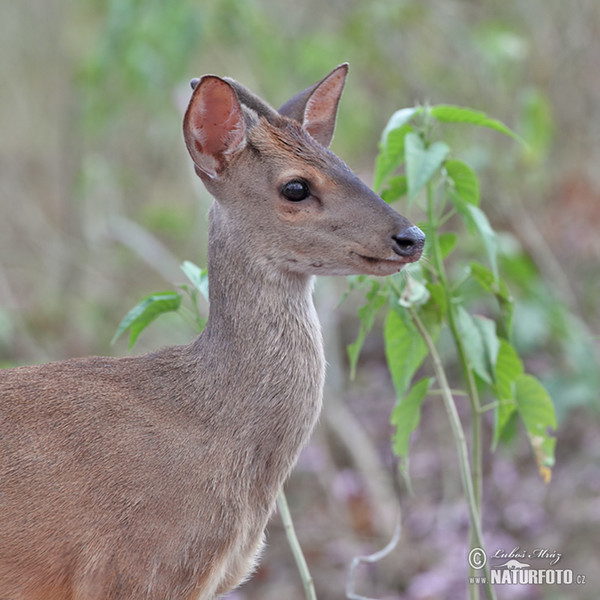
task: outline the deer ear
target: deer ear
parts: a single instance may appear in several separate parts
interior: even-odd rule
[[[333,137],[338,106],[348,71],[348,64],[344,63],[336,68],[320,81],[297,95],[287,102],[279,109],[279,113],[300,122],[311,136],[324,146],[328,147]]]
[[[212,179],[217,178],[227,165],[233,155],[245,147],[245,126],[243,113],[235,92],[228,83],[216,76],[208,75],[193,81],[194,91],[184,117],[183,130],[186,145],[192,159],[198,170]]]

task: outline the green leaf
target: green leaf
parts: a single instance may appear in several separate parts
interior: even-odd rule
[[[480,199],[479,184],[477,176],[471,167],[462,161],[453,159],[445,161],[445,168],[449,183],[452,187],[452,191],[460,196],[464,201],[477,206]]]
[[[406,169],[409,202],[424,187],[441,165],[449,151],[449,147],[443,142],[435,142],[426,148],[423,139],[416,133],[406,133],[405,140],[405,147]]]
[[[495,422],[493,442],[493,448],[497,445],[505,428],[510,421],[517,408],[514,397],[514,383],[516,379],[524,373],[523,365],[515,349],[509,342],[504,339],[500,338],[498,352],[495,369],[496,377],[496,384],[494,387],[494,392],[499,404],[495,412]]]
[[[556,429],[557,425],[553,404],[547,392],[538,380],[530,375],[519,375],[515,381],[515,398],[519,413],[524,423],[537,460],[539,472],[546,483],[550,482],[551,474],[551,469],[554,464],[554,452],[556,439],[550,435],[549,429]]]
[[[427,394],[431,384],[431,380],[428,376],[414,384],[410,391],[405,395],[399,399],[391,414],[390,423],[395,426],[395,431],[393,435],[393,450],[396,455],[402,459],[406,459],[408,455],[410,440],[412,434],[419,425],[421,414],[421,405]]]
[[[405,146],[405,135],[414,129],[408,124],[397,129],[391,130],[387,136],[385,145],[380,145],[380,151],[377,157],[376,161],[373,186],[375,190],[379,190],[387,178],[404,162]]]
[[[359,355],[367,335],[373,326],[376,315],[382,306],[386,303],[387,299],[385,295],[380,293],[380,285],[377,280],[373,280],[371,288],[366,295],[367,302],[358,311],[358,315],[361,323],[356,341],[347,347],[348,356],[350,361],[350,367],[351,371],[350,376],[354,380]]]
[[[403,397],[406,392],[415,373],[422,363],[427,354],[427,348],[418,331],[404,311],[400,312],[395,309],[388,314],[384,329],[385,349],[388,367],[390,371],[396,392],[398,397]]]
[[[141,332],[153,321],[159,316],[164,313],[178,310],[181,304],[182,295],[172,291],[167,291],[148,295],[126,314],[120,324],[111,342],[113,345],[125,330],[130,329],[129,349],[132,348]]]
[[[484,349],[484,357],[486,365],[486,370],[490,373],[492,380],[496,380],[495,368],[497,361],[500,343],[496,330],[496,324],[494,320],[479,315],[475,315],[473,319],[475,325],[479,331]]]
[[[483,265],[475,261],[472,261],[469,266],[471,274],[480,285],[487,291],[506,301],[512,301],[505,282],[502,279],[496,280],[493,273]]]
[[[458,235],[453,232],[447,232],[439,235],[438,240],[439,245],[441,254],[443,259],[447,258],[448,255],[452,252],[456,245],[458,240]]]
[[[524,92],[520,102],[521,106],[519,122],[523,137],[528,143],[525,155],[529,162],[535,164],[546,157],[550,149],[555,131],[555,126],[551,103],[546,95],[540,90],[536,88],[529,88]]]
[[[486,357],[486,351],[480,330],[471,316],[462,306],[458,306],[456,310],[458,331],[469,363],[475,373],[482,379],[490,385],[493,383]]]
[[[496,298],[499,304],[501,310],[502,318],[499,323],[502,335],[510,339],[512,327],[512,320],[514,309],[514,302],[503,279],[495,278],[493,273],[484,266],[477,262],[473,261],[470,265],[471,276],[481,285],[483,289],[493,294]]]
[[[451,199],[456,209],[460,213],[470,230],[474,230],[478,232],[483,242],[489,260],[491,265],[494,281],[498,281],[499,277],[497,256],[498,252],[498,245],[497,236],[485,214],[480,208],[467,202],[461,197],[456,194],[450,194]]]
[[[464,107],[449,105],[437,105],[429,109],[429,114],[440,122],[451,123],[464,123],[489,128],[502,133],[522,143],[524,143],[520,137],[500,121],[489,117],[483,112]]]
[[[430,294],[430,299],[428,304],[435,304],[437,307],[438,319],[440,324],[446,313],[447,305],[447,300],[444,286],[440,283],[430,283],[426,284]],[[431,320],[429,314],[425,317],[428,322]]]
[[[498,400],[509,399],[514,399],[514,395],[512,385],[517,378],[524,373],[523,365],[516,350],[509,342],[504,339],[500,338],[498,354],[496,364],[496,368],[498,396]]]
[[[399,175],[389,179],[387,188],[381,194],[382,199],[388,204],[398,200],[407,193],[407,180],[405,175]]]
[[[412,107],[408,108],[404,108],[397,111],[391,116],[382,133],[381,140],[381,146],[387,148],[389,141],[389,137],[391,133],[400,129],[406,126],[412,118],[423,110],[422,107]]]
[[[472,261],[469,266],[471,274],[476,280],[485,290],[489,292],[494,293],[494,287],[495,281],[493,273],[490,270],[480,263]]]
[[[207,301],[209,299],[208,292],[208,269],[202,269],[190,261],[184,261],[180,268],[188,278],[192,284],[204,297]]]

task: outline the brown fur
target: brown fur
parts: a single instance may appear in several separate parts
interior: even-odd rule
[[[239,584],[252,570],[277,493],[307,440],[320,411],[325,368],[320,329],[311,296],[314,273],[392,273],[421,255],[421,237],[410,254],[398,255],[392,236],[410,225],[369,190],[339,160],[315,140],[329,141],[346,70],[342,65],[292,105],[293,116],[302,113],[302,102],[311,101],[320,120],[328,113],[329,122],[298,121],[278,113],[235,82],[207,76],[197,84],[183,128],[196,169],[216,199],[211,210],[209,240],[210,313],[206,330],[189,345],[168,348],[142,356],[119,358],[94,357],[0,371],[0,600],[212,600]],[[289,202],[279,192],[286,181],[301,178],[309,183],[313,195],[302,202]]]

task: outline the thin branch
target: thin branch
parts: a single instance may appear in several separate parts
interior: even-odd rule
[[[317,600],[312,577],[310,573],[303,553],[296,534],[286,497],[282,489],[280,491],[277,498],[277,505],[284,527],[287,539],[293,554],[299,572],[302,580],[307,600]]]
[[[461,396],[468,397],[468,393],[466,391],[454,389],[450,389],[450,393],[454,396],[459,395],[457,396]],[[428,391],[428,395],[442,395],[446,392],[445,391],[441,389],[433,389]]]
[[[483,538],[478,504],[476,498],[473,482],[465,435],[450,389],[442,362],[432,339],[417,313],[413,308],[408,308],[410,315],[426,345],[432,360],[437,379],[443,392],[442,396],[450,422],[459,461],[461,478],[464,492],[466,497],[473,529],[474,542],[483,549]],[[484,571],[486,578],[486,590],[490,600],[496,600],[495,592],[490,582],[489,568],[486,564]]]
[[[469,362],[454,314],[450,284],[445,270],[437,233],[438,224],[435,219],[435,200],[432,185],[428,181],[427,188],[427,211],[431,234],[432,260],[437,271],[439,280],[446,293],[448,323],[457,348],[459,358],[466,381],[470,404],[473,417],[471,425],[471,452],[472,464],[469,465],[466,444],[452,395],[449,391],[443,396],[451,422],[454,418],[452,414],[454,410],[461,431],[455,430],[456,440],[464,445],[465,453],[465,464],[468,469],[468,482],[464,482],[465,486],[465,492],[468,496],[467,484],[472,494],[473,504],[471,514],[470,546],[474,547],[481,538],[482,465],[482,452],[481,445],[482,433],[479,394],[472,368]],[[473,585],[469,590],[469,596],[471,600],[479,600],[479,588]],[[440,381],[441,388],[449,388],[444,374],[444,379]],[[413,319],[418,318],[416,312],[412,311]],[[471,566],[471,576],[476,573]],[[462,436],[462,443],[456,435]],[[440,361],[439,365],[443,372],[443,367]],[[421,325],[427,336],[427,330]],[[461,451],[459,448],[459,459]],[[469,503],[472,499],[468,497]]]
[[[370,555],[354,557],[350,565],[346,588],[346,597],[350,600],[376,600],[369,597],[363,596],[355,593],[354,589],[355,585],[355,573],[358,566],[365,563],[372,564],[381,560],[391,553],[399,543],[401,532],[401,519],[399,515],[392,539],[384,548]]]

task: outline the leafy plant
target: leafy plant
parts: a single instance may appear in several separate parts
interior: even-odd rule
[[[388,203],[403,199],[409,207],[416,203],[427,217],[421,226],[428,235],[424,258],[401,273],[383,280],[367,277],[352,278],[351,288],[365,288],[366,304],[358,311],[361,324],[356,342],[347,348],[353,375],[361,347],[379,311],[386,310],[384,336],[387,361],[398,400],[390,418],[394,428],[393,447],[407,480],[410,437],[419,424],[422,404],[429,395],[441,395],[449,417],[460,465],[461,478],[471,517],[471,546],[483,547],[481,528],[482,446],[482,420],[485,412],[493,411],[495,415],[493,447],[500,443],[517,416],[521,418],[544,481],[549,482],[554,461],[555,440],[550,430],[557,427],[553,404],[542,384],[532,374],[527,374],[512,341],[513,299],[499,271],[499,238],[481,207],[478,176],[468,164],[452,156],[450,146],[434,137],[443,123],[464,124],[489,128],[520,141],[519,137],[503,124],[479,111],[447,105],[405,108],[393,114],[382,134],[374,178],[375,186]],[[444,364],[436,345],[442,331],[449,332],[454,343],[465,390],[451,390]],[[470,402],[471,448],[468,452],[463,428],[454,400],[455,395],[467,395]],[[480,239],[484,260],[468,256],[466,251],[457,249],[459,239],[464,240],[464,230]],[[434,373],[414,381],[415,375],[429,356]],[[470,590],[471,598],[478,598],[479,590],[473,585]],[[487,595],[494,599],[494,590],[488,584]],[[474,287],[478,289],[475,304],[472,297]],[[452,270],[447,266],[453,253]]]
[[[185,261],[180,267],[190,281],[191,286],[184,284],[179,286],[180,291],[169,291],[154,293],[145,297],[127,313],[120,323],[112,340],[113,345],[125,331],[129,330],[129,350],[133,347],[142,331],[161,315],[170,312],[178,312],[198,333],[202,331],[206,323],[206,319],[201,315],[198,304],[200,294],[208,302],[208,274],[206,269],[202,269],[190,261]],[[190,309],[181,303],[185,295],[189,298]]]

